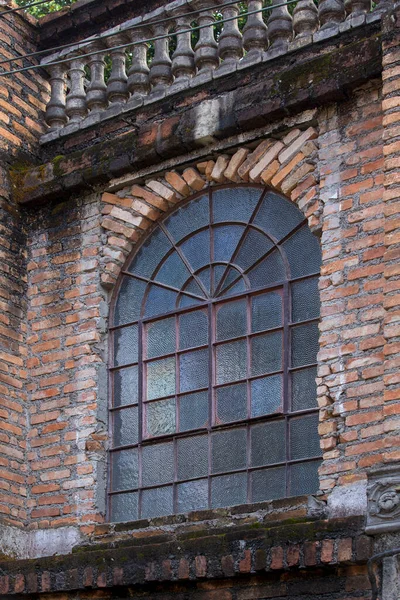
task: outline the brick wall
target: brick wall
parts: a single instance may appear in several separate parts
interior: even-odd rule
[[[38,157],[38,139],[42,131],[44,103],[49,90],[40,73],[31,72],[4,77],[0,81],[0,307],[0,516],[5,522],[20,525],[26,522],[28,489],[26,455],[27,444],[26,439],[29,422],[26,353],[26,292],[27,288],[26,265],[26,236],[20,212],[12,199],[12,186],[8,176],[9,165],[34,160]],[[0,58],[5,59],[37,49],[36,42],[36,28],[33,21],[14,15],[7,15],[1,18],[0,47]],[[12,66],[21,66],[20,61]],[[2,67],[9,68],[8,63]]]

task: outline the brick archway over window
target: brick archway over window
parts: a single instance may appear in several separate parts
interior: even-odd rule
[[[322,209],[318,195],[316,169],[317,160],[316,131],[312,126],[304,131],[293,129],[280,140],[268,138],[260,142],[255,148],[239,147],[231,154],[223,154],[195,164],[165,172],[143,183],[131,185],[115,194],[106,192],[102,196],[102,225],[108,237],[103,248],[101,281],[103,286],[110,290],[114,287],[126,259],[145,232],[167,212],[184,200],[210,186],[234,183],[254,183],[263,184],[281,193],[294,202],[307,218],[312,231],[320,229]]]

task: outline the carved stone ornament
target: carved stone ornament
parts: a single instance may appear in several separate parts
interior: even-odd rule
[[[369,477],[368,495],[367,533],[375,533],[400,529],[400,465],[389,465],[386,467],[378,470],[371,473]]]

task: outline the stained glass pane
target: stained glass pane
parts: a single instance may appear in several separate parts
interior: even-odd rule
[[[282,331],[276,331],[271,333],[262,335],[252,338],[251,343],[251,349],[252,353],[251,362],[251,372],[252,376],[260,375],[282,370],[282,350],[283,346],[282,335]]]
[[[282,409],[282,404],[283,382],[282,375],[275,375],[254,380],[251,383],[251,413],[252,417],[256,417],[269,414],[283,410]]]
[[[123,409],[115,412],[113,415],[114,447],[130,445],[134,444],[138,442],[138,410],[136,406],[131,408]]]
[[[146,283],[135,279],[131,277],[125,276],[122,281],[114,314],[114,325],[116,326],[121,325],[138,320],[140,316],[142,301],[147,285]]]
[[[120,366],[127,364],[138,362],[138,325],[131,326],[114,331],[114,366]]]
[[[181,350],[189,348],[208,344],[208,317],[206,312],[200,311],[196,311],[181,315],[179,319],[180,337],[180,341],[179,345]]]
[[[304,325],[298,326],[291,329],[292,341],[291,355],[292,357],[292,367],[298,367],[317,362],[317,354],[319,350],[319,334],[318,323],[311,323]]]
[[[230,262],[232,256],[238,244],[245,229],[245,226],[235,225],[223,225],[214,227],[214,262]]]
[[[211,484],[211,504],[212,508],[232,506],[246,503],[247,499],[247,473],[235,473],[237,474],[226,475],[213,478]]]
[[[164,487],[146,490],[143,490],[142,495],[142,503],[141,518],[153,518],[173,514],[173,490],[172,486]]]
[[[209,201],[208,196],[203,196],[194,200],[193,200],[176,211],[165,221],[165,225],[168,230],[176,242],[180,241],[182,239],[187,235],[209,224],[210,219],[209,210]]]
[[[265,287],[272,284],[286,280],[286,271],[280,254],[278,250],[275,250],[257,265],[249,271],[247,275],[252,288]]]
[[[177,442],[178,478],[179,480],[183,480],[206,476],[208,475],[208,435],[201,435],[188,438],[179,439]]]
[[[316,236],[312,234],[308,226],[305,225],[286,241],[282,246],[289,262],[292,278],[300,277],[306,275],[319,272],[321,264],[321,249],[320,244]]]
[[[245,378],[247,371],[247,351],[246,340],[240,340],[240,341],[223,344],[217,347],[216,358],[217,383],[220,384],[232,382]]]
[[[238,253],[232,262],[245,270],[249,268],[273,247],[273,243],[264,235],[256,230],[251,229],[246,235]]]
[[[282,325],[282,300],[281,295],[275,292],[255,296],[252,300],[252,332],[256,332],[274,328]]]
[[[138,450],[136,448],[117,452],[111,454],[112,489],[114,491],[119,491],[138,488]]]
[[[147,400],[151,400],[168,396],[175,394],[175,357],[172,357],[148,363],[147,364]]]
[[[319,456],[321,455],[320,442],[318,432],[319,415],[317,413],[299,418],[293,419],[290,422],[290,445],[291,459],[294,460]]]
[[[113,403],[114,407],[117,407],[125,405],[134,404],[138,402],[138,366],[134,366],[126,369],[122,369],[113,373],[114,383],[114,394]]]
[[[251,474],[252,502],[260,502],[277,499],[284,498],[286,495],[285,467],[278,467],[252,472]]]
[[[212,435],[212,472],[215,473],[225,472],[233,470],[238,470],[246,467],[246,429],[235,429],[233,430],[219,432]]]
[[[209,381],[208,365],[209,359],[209,349],[205,349],[186,353],[180,356],[180,391],[183,393],[202,388],[208,387]]]
[[[115,523],[133,521],[138,519],[138,492],[133,493],[129,493],[114,495],[111,500],[111,521]]]
[[[170,442],[147,446],[142,447],[142,482],[143,486],[152,486],[172,482],[174,474],[173,445],[173,442]]]
[[[241,301],[227,303],[220,306],[217,311],[217,340],[221,341],[246,335],[247,329],[247,319],[246,300],[239,300]]]
[[[292,321],[296,322],[320,317],[320,300],[318,286],[318,278],[313,278],[300,281],[292,283]]]
[[[317,373],[316,367],[312,367],[303,370],[292,372],[292,411],[297,411],[317,407],[316,379]]]
[[[129,268],[129,272],[134,273],[147,278],[151,278],[156,268],[162,259],[171,247],[170,243],[165,235],[158,227],[152,234],[150,238],[142,245],[139,251],[133,260]]]
[[[153,402],[146,405],[147,427],[147,432],[148,436],[156,436],[174,433],[176,429],[176,419],[175,398],[158,402]]]
[[[180,289],[190,276],[190,273],[181,258],[177,252],[173,252],[165,261],[155,277],[155,280],[175,288]]]
[[[158,321],[157,321],[148,325],[146,329],[147,335],[147,357],[151,358],[175,352],[176,346],[175,317]]]
[[[261,205],[253,222],[279,241],[288,234],[299,224],[304,220],[304,216],[296,206],[291,202],[272,192],[268,192]]]
[[[193,271],[196,271],[202,267],[210,263],[210,233],[208,229],[195,234],[181,245],[181,249],[185,257],[189,263]]]
[[[178,297],[178,293],[160,287],[156,285],[151,285],[147,298],[147,299],[144,317],[149,317],[163,314],[169,312],[174,311],[176,307],[176,302]]]
[[[262,190],[255,188],[237,187],[239,188],[230,188],[217,190],[213,191],[214,223],[229,221],[240,221],[244,223],[248,222],[261,196]]]
[[[178,485],[178,513],[184,513],[196,510],[206,509],[208,506],[208,479],[194,481],[183,483]]]
[[[321,461],[315,461],[309,462],[295,464],[290,467],[290,495],[293,496],[315,494],[319,489],[319,483],[318,470],[321,465]]]
[[[179,399],[179,425],[180,431],[186,431],[205,427],[208,423],[208,412],[209,408],[208,397],[208,392],[197,392],[199,393],[190,394],[186,396],[181,396]]]
[[[217,401],[217,423],[226,423],[246,419],[247,415],[247,385],[244,383],[217,389],[216,393]]]
[[[285,422],[281,420],[256,425],[251,428],[251,465],[255,467],[282,462],[286,461],[286,443]]]

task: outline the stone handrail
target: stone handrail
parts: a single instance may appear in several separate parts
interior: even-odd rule
[[[210,80],[324,39],[379,18],[379,7],[372,13],[372,0],[319,0],[318,5],[312,0],[291,0],[286,4],[281,0],[265,0],[250,0],[234,3],[222,0],[176,0],[142,17],[135,18],[105,33],[46,57],[40,62],[50,74],[51,96],[47,106],[46,119],[49,130],[42,138],[42,144],[121,113],[158,100],[170,94],[201,85]],[[240,17],[243,7],[248,14]],[[196,31],[197,41],[192,43]]]

